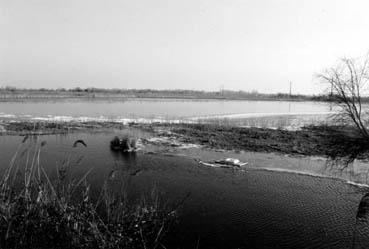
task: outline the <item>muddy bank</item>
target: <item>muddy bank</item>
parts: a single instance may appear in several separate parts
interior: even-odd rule
[[[225,126],[201,124],[185,124],[169,125],[161,124],[156,126],[166,129],[184,143],[188,143],[199,144],[210,148],[240,151],[260,152],[288,154],[308,156],[327,156],[334,159],[343,158],[349,161],[357,158],[362,159],[368,158],[369,154],[369,142],[360,136],[353,128],[337,126],[309,126],[297,131],[291,131],[278,129],[256,128],[249,128]]]
[[[85,131],[92,132],[99,132],[115,130],[136,129],[144,131],[152,136],[166,139],[174,144],[178,143],[183,144],[197,144],[207,148],[237,151],[276,153],[309,156],[327,156],[333,158],[344,158],[348,161],[353,160],[357,158],[362,159],[369,158],[369,142],[364,139],[352,128],[337,126],[309,126],[296,131],[278,129],[237,127],[222,125],[200,124],[179,124],[157,123],[145,124],[131,123],[125,124],[117,122],[31,122],[23,121],[21,122],[0,122],[0,134],[12,135],[37,134],[61,134]]]
[[[55,134],[61,134],[77,132],[85,131],[98,132],[115,129],[123,129],[129,126],[116,122],[51,122],[47,121],[33,122],[26,121],[8,122],[0,122],[0,134],[5,135],[15,135],[36,134],[40,135]]]

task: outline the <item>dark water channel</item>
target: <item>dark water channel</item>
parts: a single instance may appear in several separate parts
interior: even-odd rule
[[[156,185],[162,197],[166,202],[177,202],[188,195],[181,209],[180,213],[178,233],[167,242],[169,248],[352,248],[354,231],[357,225],[355,217],[360,200],[365,193],[363,189],[347,184],[339,180],[279,172],[275,172],[252,169],[244,171],[235,171],[227,169],[204,167],[191,158],[147,153],[143,151],[128,155],[111,152],[108,144],[114,134],[73,134],[65,136],[42,136],[41,140],[48,141],[41,154],[41,162],[52,175],[56,162],[60,162],[68,157],[81,163],[74,165],[73,172],[77,178],[93,167],[89,180],[96,190],[112,170],[118,170],[125,177],[116,181],[123,181],[132,198],[139,198],[140,194],[147,192]],[[18,136],[0,136],[0,160],[2,172],[6,167],[22,138]],[[72,144],[77,138],[86,141],[87,147],[79,146],[73,149]],[[356,244],[365,244],[369,237],[362,233],[356,240]]]

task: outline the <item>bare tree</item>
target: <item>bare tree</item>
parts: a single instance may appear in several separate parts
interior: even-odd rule
[[[331,95],[331,100],[335,102],[341,108],[341,112],[337,115],[346,123],[349,122],[354,124],[362,136],[369,139],[368,123],[369,119],[368,115],[369,107],[368,109],[363,106],[363,97],[367,97],[369,86],[369,53],[363,58],[356,59],[350,58],[342,58],[337,65],[324,71],[323,73],[318,75],[318,77],[323,83],[327,84]]]

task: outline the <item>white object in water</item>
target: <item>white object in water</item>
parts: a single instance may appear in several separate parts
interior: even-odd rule
[[[240,160],[238,159],[231,158],[228,158],[224,159],[215,161],[216,163],[221,164],[229,165],[234,166],[242,166],[248,164],[246,163],[240,162]]]
[[[225,158],[227,159],[216,160],[212,162],[207,162],[199,161],[199,163],[207,166],[220,167],[239,167],[249,164],[246,162],[242,162],[238,159],[230,158]]]

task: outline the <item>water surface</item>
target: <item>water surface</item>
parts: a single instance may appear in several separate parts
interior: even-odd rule
[[[75,118],[102,119],[135,119],[139,118],[148,119],[182,119],[200,117],[223,116],[252,115],[299,114],[324,114],[330,111],[328,104],[315,102],[263,101],[258,101],[200,100],[157,99],[135,99],[125,101],[91,101],[79,100],[39,102],[4,102],[0,103],[0,118],[44,119],[57,119],[67,120]]]
[[[55,170],[55,164],[68,157],[77,162],[82,155],[82,161],[73,165],[73,172],[77,177],[93,167],[92,173],[88,178],[96,190],[112,170],[118,171],[115,181],[124,183],[132,198],[139,197],[141,193],[147,192],[156,184],[164,199],[175,202],[189,195],[181,209],[178,234],[167,241],[170,247],[179,246],[179,248],[201,248],[351,248],[355,226],[355,217],[358,205],[365,190],[345,183],[340,180],[280,172],[273,172],[252,168],[240,171],[202,166],[190,157],[158,154],[148,154],[143,152],[127,155],[110,151],[108,142],[114,134],[73,134],[65,136],[40,136],[41,140],[48,141],[41,154],[41,163],[51,175]],[[1,136],[0,141],[0,150],[1,168],[3,171],[22,138],[18,136]],[[77,139],[82,139],[87,143],[87,147],[79,146],[73,149],[72,144]],[[358,239],[362,244],[369,240],[366,236]]]

